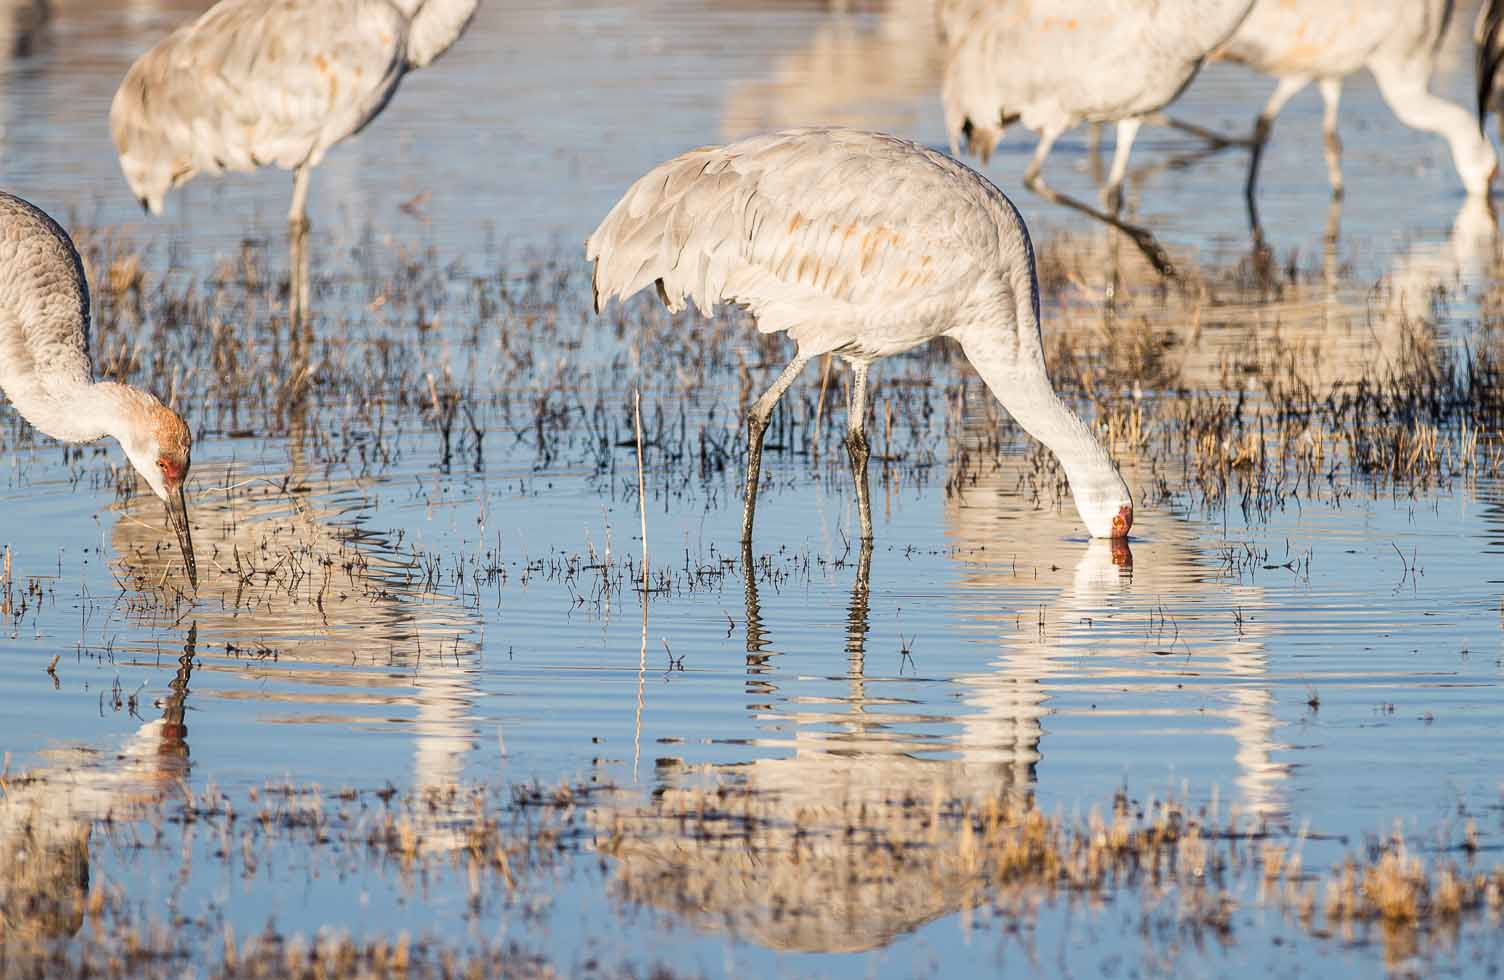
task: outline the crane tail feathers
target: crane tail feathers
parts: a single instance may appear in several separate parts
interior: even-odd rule
[[[693,150],[654,169],[634,183],[586,241],[586,256],[596,261],[594,285],[598,310],[613,298],[627,299],[652,283],[663,303],[674,313],[684,309],[687,296],[701,311],[709,313],[721,299],[728,274],[725,259],[714,254],[724,246],[726,222],[722,220],[726,196],[736,185],[736,176],[717,159],[718,148]]]

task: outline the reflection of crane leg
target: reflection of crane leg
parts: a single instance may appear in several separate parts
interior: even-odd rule
[[[867,378],[869,363],[865,361],[851,360],[853,374],[848,409],[848,429],[846,440],[856,486],[862,542],[870,542],[873,538],[868,480],[868,463],[870,452],[864,429],[865,423]]]
[[[1342,85],[1341,78],[1328,78],[1320,80],[1319,89],[1324,103],[1323,126],[1324,148],[1333,198],[1341,198],[1344,192],[1341,168],[1341,144],[1337,129],[1338,114]]]
[[[1132,225],[1087,204],[1049,188],[1040,176],[1042,165],[1055,141],[1064,129],[1053,126],[1041,132],[1038,146],[1024,176],[1024,185],[1030,190],[1053,203],[1074,209],[1120,230],[1131,238],[1159,273],[1168,278],[1175,278],[1175,270],[1168,257],[1149,231],[1141,227]]]
[[[288,216],[291,267],[290,278],[290,319],[295,338],[298,331],[306,326],[309,304],[307,238],[310,225],[305,213],[311,167],[304,163],[295,168],[293,194]]]
[[[749,445],[748,450],[748,467],[742,531],[742,543],[751,542],[759,480],[763,439],[766,427],[776,404],[809,360],[809,356],[801,351],[784,370],[770,388],[753,404],[748,416]]]

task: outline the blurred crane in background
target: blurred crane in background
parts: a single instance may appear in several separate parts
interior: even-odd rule
[[[1253,0],[1178,0],[1174,4],[1141,0],[1057,0],[1049,4],[1013,4],[990,0],[939,0],[936,13],[947,53],[942,98],[953,153],[963,148],[980,154],[985,164],[1008,124],[1018,122],[1039,133],[1039,142],[1024,176],[1024,186],[1053,202],[1081,211],[1128,234],[1163,275],[1174,275],[1169,258],[1147,230],[1125,222],[1117,216],[1131,146],[1141,123],[1175,98],[1193,78],[1209,54],[1231,35],[1248,11]],[[1117,123],[1116,150],[1103,198],[1111,214],[1048,188],[1039,172],[1056,139],[1078,123]]]
[[[199,175],[251,170],[270,164],[295,172],[288,220],[291,246],[290,311],[294,325],[305,322],[309,301],[306,250],[308,177],[331,146],[358,132],[381,112],[408,71],[427,66],[454,44],[471,20],[481,0],[222,0],[195,21],[177,30],[134,62],[114,98],[110,114],[111,130],[126,180],[145,209],[160,215],[167,192]]]

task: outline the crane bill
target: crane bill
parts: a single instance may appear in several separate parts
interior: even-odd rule
[[[197,585],[196,563],[193,550],[183,485],[179,483],[175,490],[169,490],[166,500],[167,513],[177,535],[182,553],[185,568],[190,582],[196,591]]]

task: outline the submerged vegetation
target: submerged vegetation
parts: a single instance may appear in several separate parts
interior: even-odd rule
[[[1011,943],[1061,908],[1097,920],[1126,901],[1140,911],[1152,945],[1172,962],[1179,944],[1232,946],[1257,910],[1277,916],[1276,936],[1294,930],[1322,940],[1381,943],[1387,963],[1398,967],[1435,945],[1455,945],[1460,930],[1497,927],[1504,910],[1504,866],[1490,865],[1462,840],[1440,840],[1423,856],[1399,836],[1378,837],[1331,869],[1310,869],[1303,861],[1304,836],[1275,832],[1255,814],[1119,793],[1083,817],[1044,813],[1030,797],[984,798],[933,782],[927,795],[881,792],[800,806],[734,781],[668,789],[645,801],[634,791],[602,784],[487,784],[409,791],[265,785],[236,800],[218,789],[176,790],[131,814],[107,814],[63,847],[36,821],[11,824],[0,869],[0,971],[7,975],[177,976],[187,963],[207,964],[216,977],[281,976],[674,975],[609,945],[576,962],[555,962],[524,937],[549,920],[550,897],[562,881],[582,879],[608,891],[624,917],[642,909],[780,950],[832,952],[876,949],[940,916],[962,913],[973,942]],[[463,940],[441,930],[283,932],[271,921],[255,935],[237,932],[228,906],[201,900],[198,879],[236,880],[245,896],[326,876],[358,878],[368,891],[419,892],[462,923],[515,920],[521,937]],[[164,903],[142,899],[91,868],[90,852],[124,850],[156,865],[168,887]],[[40,800],[48,781],[103,778],[76,771],[12,777],[9,793]]]
[[[1042,810],[1032,786],[1046,694],[1028,677],[1006,698],[1021,748],[992,771],[940,758],[918,721],[862,712],[888,703],[860,688],[869,655],[871,549],[825,551],[763,531],[756,552],[738,553],[713,530],[654,544],[643,569],[636,507],[717,521],[736,508],[745,453],[743,413],[786,352],[731,310],[706,320],[641,300],[594,317],[585,274],[571,256],[489,254],[458,259],[430,247],[326,242],[314,273],[314,329],[288,332],[286,279],[258,240],[202,269],[98,231],[77,235],[95,288],[95,357],[101,374],[147,385],[186,410],[195,431],[197,599],[179,576],[171,533],[142,509],[131,470],[107,451],[72,452],[65,467],[73,485],[113,490],[118,513],[100,547],[116,591],[73,596],[78,557],[5,552],[0,609],[12,639],[69,610],[79,634],[48,653],[54,685],[87,665],[170,666],[174,658],[123,627],[188,638],[165,697],[120,683],[99,693],[99,711],[144,723],[113,760],[70,756],[3,781],[0,802],[0,975],[176,976],[191,962],[221,976],[668,975],[641,947],[602,941],[571,963],[528,931],[554,921],[554,899],[569,882],[610,897],[612,909],[784,951],[872,951],[946,916],[1006,947],[1057,914],[1133,918],[1158,963],[1194,949],[1233,948],[1244,934],[1376,947],[1396,970],[1504,916],[1504,879],[1474,827],[1322,843],[1347,857],[1313,868],[1298,813],[1119,795],[1082,815]],[[1290,508],[1475,491],[1504,477],[1504,335],[1496,323],[1452,324],[1440,293],[1422,317],[1394,283],[1365,284],[1291,264],[1273,283],[1236,264],[1176,290],[1094,277],[1098,246],[1063,237],[1041,244],[1049,364],[1057,386],[1103,435],[1145,508],[1256,530]],[[774,699],[767,606],[854,571],[843,670],[854,689],[787,743],[827,761],[819,788],[783,758],[707,767],[659,757],[650,792],[610,784],[610,752],[594,776],[545,788],[504,774],[479,784],[453,760],[478,732],[463,687],[487,657],[486,626],[522,594],[604,623],[707,596],[726,619],[713,627],[744,647],[748,709]],[[989,498],[1026,510],[1070,512],[1064,477],[941,342],[882,365],[869,419],[877,498],[941,495],[949,523],[943,544],[885,543],[905,557],[925,546],[968,562],[1003,561]],[[337,789],[271,783],[248,791],[193,787],[186,748],[190,686],[278,711],[307,699],[359,731],[381,730],[390,713],[438,749],[419,751],[411,787]],[[1265,633],[1236,598],[1225,621],[1181,621],[1153,591],[1181,580],[1141,568],[1143,588],[1114,627],[1098,586],[1132,574],[1133,554],[1087,549],[1056,606],[978,613],[985,630],[1031,634],[1046,660],[1072,629],[1077,647],[1141,626],[1145,657],[1184,657],[1229,644],[1209,676],[1243,679]],[[768,431],[772,492],[814,481],[845,495],[844,370],[826,361],[792,388]],[[420,892],[453,923],[382,921],[368,929],[305,929],[276,915],[278,888],[349,880],[396,908]],[[526,528],[498,528],[488,509],[510,499],[546,507],[567,475],[590,490],[578,538],[527,541]],[[1272,568],[1309,579],[1313,548],[1273,558],[1249,535],[1224,534],[1193,573],[1229,590]],[[693,672],[701,655],[650,636],[643,622],[631,767],[638,767],[646,677]],[[400,513],[452,514],[476,526],[420,537]],[[931,637],[900,634],[897,670],[917,672]],[[101,867],[164,882],[154,899],[134,894]],[[1033,585],[1057,570],[1053,551],[1008,579]],[[645,482],[638,483],[632,394],[641,390]],[[316,690],[247,695],[232,686],[271,681]],[[1314,719],[1332,712],[1303,678],[1297,696]],[[0,437],[12,448],[36,438],[12,417]],[[248,930],[228,892],[269,924]],[[1237,703],[1256,728],[1271,706]],[[1395,549],[1407,577],[1418,559]],[[1246,741],[1268,757],[1268,734]]]

